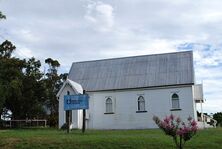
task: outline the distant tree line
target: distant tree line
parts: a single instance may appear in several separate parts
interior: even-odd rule
[[[217,126],[221,126],[222,128],[222,112],[218,112],[213,114],[213,119],[217,120]]]

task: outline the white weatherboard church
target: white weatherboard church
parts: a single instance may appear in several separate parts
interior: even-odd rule
[[[193,55],[192,51],[172,53],[139,56],[118,58],[100,60],[77,62],[73,63],[66,82],[64,84],[57,95],[59,102],[59,128],[66,122],[67,114],[64,110],[64,95],[82,94],[84,89],[89,96],[89,108],[86,112],[86,127],[89,129],[136,129],[155,128],[157,127],[152,119],[154,115],[158,116],[162,118],[168,115],[173,114],[179,116],[185,121],[189,115],[199,122],[199,126],[202,127],[208,124],[203,120],[205,119],[203,114],[198,119],[196,107],[197,102],[202,104],[203,100],[202,85],[196,85],[195,81],[193,61]],[[82,128],[82,110],[73,110],[71,116],[71,128]]]

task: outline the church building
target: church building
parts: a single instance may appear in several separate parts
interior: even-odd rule
[[[185,120],[190,116],[198,121],[198,119],[196,107],[197,103],[203,103],[203,98],[202,85],[196,85],[193,60],[193,51],[186,51],[184,52],[180,52],[127,57],[88,61],[78,62],[73,63],[69,73],[68,78],[57,95],[59,102],[59,127],[66,123],[67,113],[64,109],[64,95],[70,94],[68,95],[82,94],[84,89],[89,96],[89,109],[86,110],[86,128],[91,129],[137,129],[156,128],[156,125],[152,119],[154,115],[162,118],[171,114],[173,114],[181,117],[181,119]],[[72,110],[71,115],[71,128],[82,128],[82,110]]]

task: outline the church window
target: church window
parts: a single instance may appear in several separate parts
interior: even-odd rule
[[[138,111],[145,111],[145,100],[143,96],[139,96],[138,99]]]
[[[107,98],[106,101],[106,113],[113,113],[113,102],[111,98]]]
[[[179,101],[179,97],[175,92],[172,96],[172,108],[175,109],[179,109],[180,107]]]

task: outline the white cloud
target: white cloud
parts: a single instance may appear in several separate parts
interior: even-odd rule
[[[203,21],[206,23],[213,23],[220,22],[222,19],[222,12],[214,11],[216,12],[210,12],[202,16]]]
[[[90,22],[97,29],[104,32],[109,31],[111,30],[114,24],[114,22],[113,7],[111,5],[101,2],[102,1],[94,2],[90,1],[86,8],[87,9],[84,18]]]
[[[20,29],[22,30],[16,30],[12,31],[15,36],[20,36],[18,37],[23,38],[23,40],[27,41],[28,42],[39,42],[40,40],[37,35],[36,37],[30,30],[24,29]]]
[[[30,49],[27,48],[23,46],[17,46],[15,53],[15,55],[16,55],[22,59],[25,58],[30,58],[34,56]]]
[[[207,99],[205,100],[207,101],[204,101],[203,106],[203,110],[204,114],[205,112],[209,114],[211,113],[222,112],[221,108],[221,104],[220,103],[221,103],[221,99],[219,98],[213,98],[213,100]],[[197,104],[197,110],[200,112],[201,111],[200,104]],[[219,103],[220,104],[217,104],[215,103]]]
[[[207,49],[202,50],[201,47],[198,46],[198,48],[196,47],[193,48],[194,52],[194,57],[198,66],[217,66],[221,64],[222,64],[222,49],[218,49],[219,48],[221,47],[218,47],[217,50],[213,49],[212,51],[212,48],[205,50]]]

